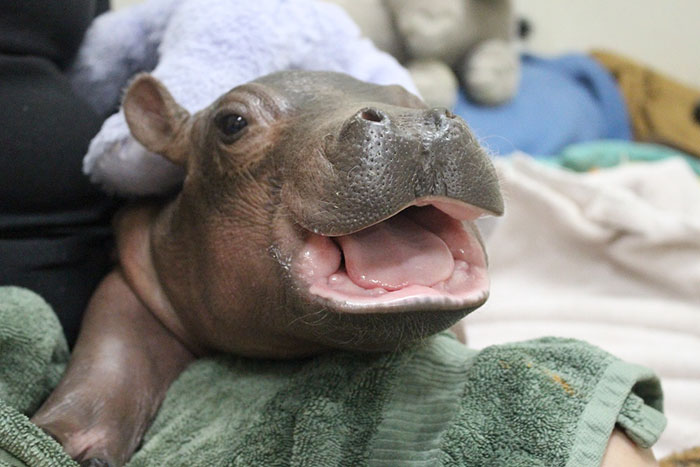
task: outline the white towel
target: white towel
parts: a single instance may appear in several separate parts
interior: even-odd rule
[[[469,345],[480,349],[488,345],[549,335],[573,337],[591,342],[626,360],[651,367],[660,376],[665,394],[665,409],[669,426],[654,450],[661,457],[675,450],[687,449],[700,443],[700,185],[697,178],[683,161],[677,158],[655,163],[632,164],[588,174],[578,174],[547,166],[521,155],[508,162],[498,159],[497,164],[506,200],[506,215],[496,222],[486,240],[490,261],[492,284],[491,296],[485,306],[464,320]]]

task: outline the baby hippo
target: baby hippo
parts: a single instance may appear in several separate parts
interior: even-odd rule
[[[146,148],[183,167],[186,177],[174,198],[131,206],[115,218],[119,264],[101,283],[90,302],[72,358],[61,382],[32,420],[59,441],[72,458],[86,465],[122,465],[131,457],[172,382],[194,358],[217,352],[231,352],[242,356],[284,359],[303,357],[336,348],[363,351],[391,351],[449,327],[486,300],[489,289],[485,254],[473,221],[483,214],[501,214],[503,207],[496,174],[486,154],[463,121],[445,109],[432,109],[400,87],[370,85],[345,75],[326,72],[287,71],[269,75],[231,90],[205,109],[192,116],[177,104],[164,86],[148,74],[135,78],[122,104],[133,136]]]

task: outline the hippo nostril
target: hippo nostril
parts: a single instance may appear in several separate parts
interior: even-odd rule
[[[457,118],[455,114],[445,108],[433,108],[428,111],[427,116],[427,121],[430,122],[432,121],[437,128],[445,128],[451,124],[448,120],[452,120]]]
[[[379,111],[375,109],[369,108],[365,108],[360,113],[360,118],[369,121],[379,123],[384,120],[384,114]]]
[[[446,108],[438,107],[430,109],[430,114],[432,114],[434,118],[438,119],[442,119],[444,117],[452,119],[456,118],[456,115]]]

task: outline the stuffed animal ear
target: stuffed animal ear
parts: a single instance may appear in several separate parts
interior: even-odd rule
[[[128,89],[123,102],[123,108],[127,123],[134,138],[150,151],[161,155],[177,165],[186,166],[188,151],[183,133],[187,131],[185,123],[189,120],[189,113],[177,103],[163,84],[151,75],[145,74],[140,74],[133,81]]]

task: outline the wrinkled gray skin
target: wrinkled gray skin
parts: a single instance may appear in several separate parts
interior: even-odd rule
[[[139,443],[172,381],[196,357],[220,351],[253,357],[293,358],[339,348],[367,351],[391,350],[449,327],[484,301],[459,307],[413,303],[389,310],[363,310],[360,314],[312,296],[294,275],[294,260],[310,231],[329,236],[352,233],[387,218],[420,197],[452,198],[497,214],[503,207],[494,170],[464,122],[444,109],[427,109],[421,101],[398,86],[375,86],[335,73],[290,71],[269,75],[230,91],[209,107],[192,116],[176,104],[166,89],[154,78],[141,74],[131,85],[123,105],[133,136],[149,149],[186,168],[186,180],[174,199],[131,206],[115,219],[119,264],[103,281],[89,304],[77,344],[64,378],[32,420],[62,443],[69,455],[87,465],[125,464]],[[221,121],[231,114],[243,115],[248,125],[233,136],[224,134]]]

